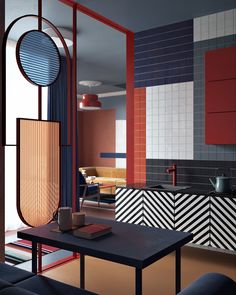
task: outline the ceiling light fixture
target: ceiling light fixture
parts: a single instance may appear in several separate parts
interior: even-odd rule
[[[67,45],[67,47],[69,47],[73,45],[73,35],[71,31],[67,29],[59,27],[57,29],[59,30],[65,41]],[[59,37],[56,33],[52,28],[47,28],[43,30],[43,31],[51,37],[55,43],[58,48],[62,48],[63,46],[63,45]]]
[[[88,94],[83,94],[82,99],[82,100],[79,104],[79,108],[83,110],[96,110],[101,109],[101,103],[98,99],[98,95],[97,94],[93,94],[87,93]],[[101,85],[102,83],[99,81],[81,81],[80,80],[79,85],[90,87],[89,88]]]

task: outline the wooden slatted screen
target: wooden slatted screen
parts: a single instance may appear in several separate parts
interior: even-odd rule
[[[17,119],[17,204],[17,209],[20,217],[28,226],[37,226],[48,223],[52,220],[53,214],[59,205],[60,197],[60,122],[54,122],[42,121],[23,119]]]

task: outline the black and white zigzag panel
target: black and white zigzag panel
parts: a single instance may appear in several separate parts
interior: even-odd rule
[[[144,191],[144,224],[148,226],[158,227],[161,228],[174,229],[174,199],[175,199],[173,194],[168,192],[148,191]]]
[[[116,191],[116,204],[115,215],[116,221],[120,221],[130,223],[139,224],[143,224],[143,192],[144,191],[140,190],[121,188],[117,188]]]
[[[175,229],[181,231],[190,232],[194,234],[194,238],[192,243],[207,246],[209,246],[209,240],[210,236],[209,232],[210,228],[210,222],[209,216],[210,218],[209,207],[209,196],[199,195],[200,196],[185,194],[175,194]]]
[[[214,247],[223,249],[232,250],[236,251],[236,198],[211,197],[211,205],[210,203],[211,209],[210,213],[211,215],[210,222],[211,226],[210,228],[211,246]]]

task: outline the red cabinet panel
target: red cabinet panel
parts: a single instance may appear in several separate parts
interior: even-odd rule
[[[226,113],[207,113],[206,115],[206,119],[205,140],[206,144],[236,144],[236,112],[230,112]]]
[[[208,51],[205,55],[205,109],[206,113],[205,132],[205,142],[208,144],[236,144],[236,46],[231,46],[233,47],[224,48]]]
[[[206,111],[207,113],[212,112],[219,112],[236,111],[236,79],[232,79],[228,80],[224,80],[218,81],[206,82]]]
[[[206,81],[220,80],[227,79],[236,78],[236,46],[232,46],[234,47],[223,48],[210,51],[206,52],[205,57],[205,75]]]

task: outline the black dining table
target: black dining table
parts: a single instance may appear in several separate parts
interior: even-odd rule
[[[142,295],[142,270],[158,260],[175,251],[175,283],[176,295],[181,289],[181,247],[190,242],[193,238],[193,234],[191,233],[145,226],[126,223],[92,217],[86,217],[85,222],[90,223],[106,224],[112,226],[112,232],[108,234],[92,240],[82,239],[73,235],[73,231],[63,232],[57,231],[58,225],[54,222],[49,224],[20,231],[17,234],[18,238],[28,240],[32,242],[32,271],[37,274],[37,244],[45,244],[80,254],[80,287],[85,289],[85,255],[94,257],[130,266],[135,268],[135,295]]]

